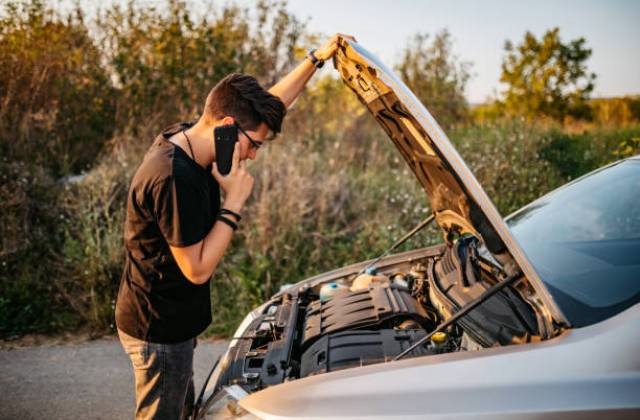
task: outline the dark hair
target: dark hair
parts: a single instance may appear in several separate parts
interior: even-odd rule
[[[275,133],[280,133],[283,119],[286,113],[286,107],[280,99],[264,89],[255,78],[249,75],[237,73],[232,73],[220,80],[208,95],[205,106],[204,117],[208,120],[217,120],[230,115],[245,129],[254,130],[263,122]]]

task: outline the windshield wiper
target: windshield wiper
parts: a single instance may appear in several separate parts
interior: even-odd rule
[[[427,218],[415,227],[396,242],[388,249],[382,254],[361,270],[357,275],[362,274],[376,265],[379,261],[405,242],[429,224],[436,218],[434,213]]]
[[[393,361],[399,360],[424,343],[432,337],[436,333],[441,331],[454,323],[494,295],[506,287],[513,283],[523,275],[518,271],[502,281],[492,286],[481,295],[463,307],[450,318],[441,324],[435,329],[417,342],[412,345],[393,359]]]

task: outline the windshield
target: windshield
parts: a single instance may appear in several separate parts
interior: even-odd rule
[[[640,300],[640,160],[635,159],[622,162],[591,174],[530,204],[507,219],[508,225],[568,319],[576,327],[592,324],[607,318],[629,307]]]

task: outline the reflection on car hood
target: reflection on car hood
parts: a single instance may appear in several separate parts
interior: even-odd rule
[[[402,81],[373,55],[356,42],[341,38],[334,64],[344,82],[352,89],[382,127],[398,149],[428,195],[431,208],[447,242],[463,234],[470,233],[482,240],[488,250],[503,266],[508,274],[520,269],[535,290],[547,314],[561,324],[568,324],[519,245],[510,233],[494,205],[430,113]]]

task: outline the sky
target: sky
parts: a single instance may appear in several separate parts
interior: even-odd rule
[[[389,65],[397,63],[409,38],[417,32],[433,34],[446,27],[450,32],[453,40],[453,51],[461,60],[472,62],[472,77],[468,84],[466,94],[471,103],[481,102],[503,89],[499,82],[500,68],[504,54],[503,46],[507,39],[520,43],[527,29],[539,38],[547,30],[557,26],[564,42],[584,36],[593,53],[587,64],[589,69],[597,75],[594,96],[601,97],[640,94],[640,0],[610,0],[606,1],[580,0],[499,1],[495,0],[474,1],[468,0],[442,1],[395,0],[391,1],[373,0],[325,0],[319,1],[289,0],[289,10],[300,17],[309,17],[307,28],[311,31],[329,34],[340,32],[353,34],[360,43]]]
[[[586,37],[586,45],[594,51],[587,64],[589,70],[597,75],[593,97],[621,96],[628,94],[640,94],[640,0],[539,0],[535,1],[471,0],[288,0],[288,9],[298,17],[306,20],[308,31],[329,35],[338,32],[354,35],[360,43],[391,67],[401,59],[402,52],[409,38],[416,33],[434,34],[445,28],[452,34],[454,54],[461,60],[470,62],[472,76],[467,85],[466,94],[470,103],[478,103],[498,94],[504,87],[499,84],[501,62],[504,56],[504,44],[507,39],[519,43],[528,29],[539,38],[545,31],[557,26],[564,42],[581,37]],[[104,6],[114,2],[122,3],[126,0],[103,0],[98,3],[91,0],[79,0],[89,13],[98,4]],[[205,13],[202,0],[184,0],[199,13]],[[164,4],[164,0],[137,0],[142,4]],[[251,8],[252,0],[236,0],[235,3]],[[205,0],[221,5],[231,1]],[[52,0],[61,4],[68,4],[72,0]]]

